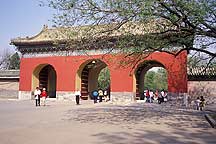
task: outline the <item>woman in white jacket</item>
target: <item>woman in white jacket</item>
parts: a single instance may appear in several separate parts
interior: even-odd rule
[[[40,98],[41,92],[39,88],[40,87],[36,87],[35,92],[34,90],[34,94],[36,102],[36,106],[40,106]]]

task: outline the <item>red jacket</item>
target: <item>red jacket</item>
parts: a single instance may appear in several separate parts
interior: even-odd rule
[[[47,92],[46,91],[42,91],[41,96],[41,97],[45,97],[46,99],[47,95]]]
[[[150,94],[148,89],[146,92],[146,97],[150,97]]]

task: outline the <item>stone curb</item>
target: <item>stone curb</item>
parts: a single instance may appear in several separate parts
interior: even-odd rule
[[[212,127],[212,128],[216,128],[216,122],[209,114],[205,114],[205,117],[206,119]]]

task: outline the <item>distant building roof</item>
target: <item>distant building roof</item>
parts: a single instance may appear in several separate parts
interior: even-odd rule
[[[201,80],[199,81],[204,80],[216,80],[216,67],[197,67],[193,68],[188,68],[187,72],[188,76],[188,80],[193,80],[197,81]]]
[[[20,73],[20,70],[0,70],[0,79],[19,79],[20,75],[19,77]]]

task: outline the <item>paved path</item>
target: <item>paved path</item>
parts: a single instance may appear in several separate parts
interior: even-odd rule
[[[216,130],[210,127],[203,116],[202,112],[172,108],[167,105],[161,104],[163,105],[140,103],[136,103],[128,105],[100,104],[95,105],[91,102],[85,102],[78,106],[71,102],[49,101],[48,106],[34,107],[34,101],[16,101],[0,100],[0,143],[5,144],[36,144],[40,143],[53,144],[128,144],[161,144],[165,143],[186,144],[216,144]]]

